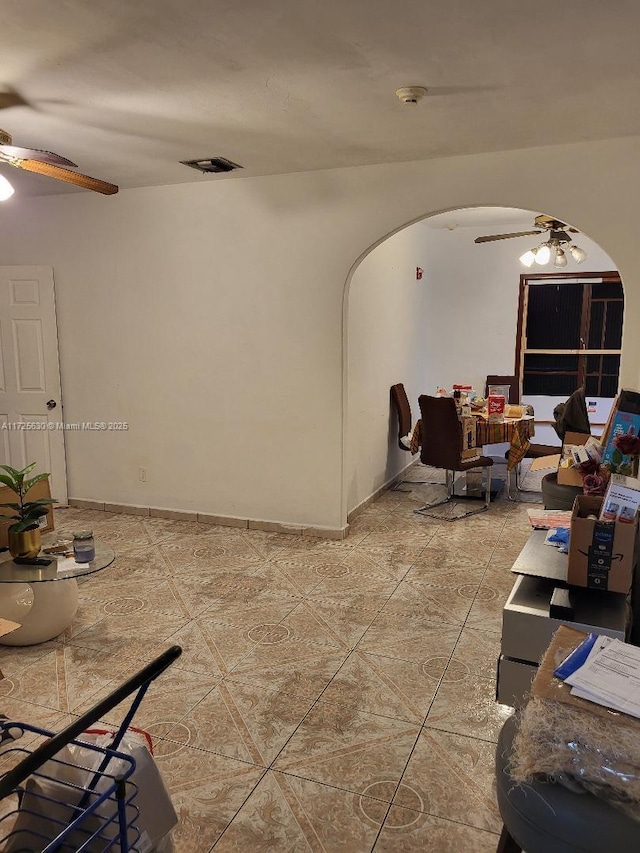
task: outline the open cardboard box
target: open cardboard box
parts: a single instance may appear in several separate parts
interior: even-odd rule
[[[45,499],[51,497],[50,488],[48,478],[37,483],[31,488],[27,494],[29,500]],[[0,503],[17,502],[16,494],[6,486],[0,486]],[[40,528],[43,533],[53,531],[54,529],[54,514],[51,504],[46,508],[46,524]],[[0,521],[0,547],[7,547],[8,543],[8,529],[10,521]],[[0,520],[4,516],[10,516],[13,511],[5,507],[0,507]]]
[[[617,719],[626,725],[640,731],[640,720],[621,712],[615,712],[608,708],[572,694],[570,685],[554,676],[553,672],[558,665],[586,638],[586,634],[562,624],[557,630],[541,662],[531,688],[531,696],[564,704],[584,711],[607,720]]]
[[[638,525],[637,515],[633,522],[603,521],[599,518],[603,501],[602,497],[576,495],[572,513],[567,575],[567,582],[571,585],[627,594],[631,589],[636,556]]]
[[[561,485],[566,485],[579,487],[583,487],[583,475],[577,468],[573,467],[566,468],[559,464],[557,472],[557,482]],[[582,433],[570,432],[566,432],[564,437],[560,459],[561,463],[566,458],[571,457],[567,447],[576,445],[581,446],[587,443],[591,435]]]

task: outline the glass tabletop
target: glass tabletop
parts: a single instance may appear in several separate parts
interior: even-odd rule
[[[109,566],[115,560],[115,554],[112,548],[95,540],[95,559],[87,563],[76,563],[74,558],[41,553],[39,557],[49,559],[53,561],[47,566],[15,564],[8,551],[0,553],[0,583],[36,583],[50,581],[61,581],[93,574]],[[47,537],[43,537],[43,546],[50,544]]]

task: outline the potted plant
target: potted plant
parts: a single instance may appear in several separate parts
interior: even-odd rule
[[[57,501],[50,498],[31,500],[26,500],[28,493],[34,485],[48,478],[51,474],[47,473],[39,474],[31,478],[26,477],[35,467],[35,462],[21,470],[17,470],[7,465],[0,465],[5,474],[0,474],[0,482],[16,494],[18,502],[2,503],[0,506],[12,510],[14,514],[7,517],[13,522],[8,528],[8,539],[9,551],[14,558],[31,559],[37,556],[41,548],[41,533],[38,520],[47,512],[47,507]]]

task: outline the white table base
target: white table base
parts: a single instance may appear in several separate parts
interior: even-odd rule
[[[71,624],[78,608],[78,589],[75,577],[63,580],[34,583],[0,583],[0,616],[21,624],[20,628],[0,638],[0,645],[15,646],[24,646],[38,644],[57,637]]]

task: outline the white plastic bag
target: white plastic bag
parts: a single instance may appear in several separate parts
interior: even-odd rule
[[[37,774],[27,780],[17,820],[6,849],[8,853],[42,848],[41,838],[53,839],[77,816],[76,807],[81,803],[84,792],[104,758],[103,750],[112,742],[113,732],[90,732],[83,733],[81,740],[99,747],[99,752],[74,743],[66,745],[54,759],[45,763]],[[134,772],[127,780],[127,822],[135,824],[140,834],[131,828],[128,834],[129,843],[142,853],[158,849],[171,850],[170,840],[165,838],[177,821],[177,816],[152,755],[145,734],[129,729],[116,750],[132,757],[136,763]],[[81,848],[96,831],[101,834],[82,848],[89,853],[105,849],[105,840],[117,837],[119,833],[116,801],[113,795],[91,815],[86,815],[72,837],[65,839],[65,844]],[[122,759],[112,757],[93,789],[98,796],[129,770],[130,765]],[[134,798],[131,783],[136,784],[137,792]],[[87,802],[95,802],[95,796]]]

